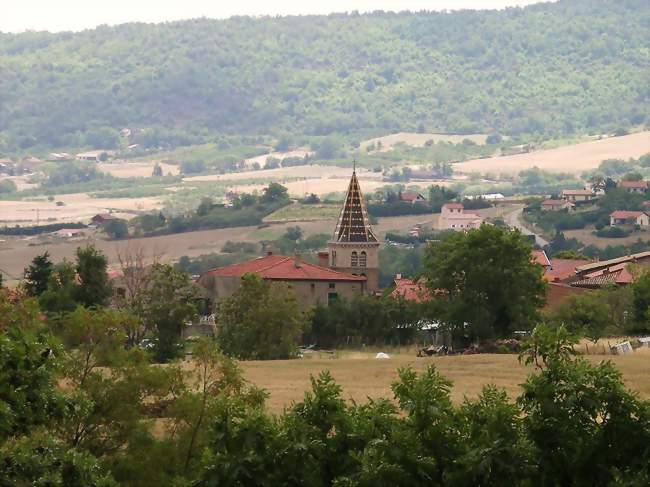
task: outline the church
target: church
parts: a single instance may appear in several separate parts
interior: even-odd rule
[[[357,295],[376,292],[379,287],[379,261],[378,257],[380,244],[370,225],[366,208],[356,172],[354,169],[345,198],[332,238],[328,243],[327,251],[318,252],[318,265],[305,261],[297,254],[293,256],[276,255],[271,252],[262,257],[204,272],[197,281],[206,291],[208,299],[214,304],[236,292],[240,285],[242,276],[249,273],[259,274],[264,280],[287,283],[295,292],[299,303],[305,310],[317,305],[327,305],[340,298],[350,299]]]

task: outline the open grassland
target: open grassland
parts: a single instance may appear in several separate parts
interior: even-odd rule
[[[307,204],[295,203],[284,207],[264,218],[264,222],[293,221],[333,220],[332,219],[338,218],[341,208],[341,204]]]
[[[606,238],[596,236],[593,232],[595,231],[594,227],[590,225],[583,229],[573,230],[567,230],[563,231],[566,238],[575,238],[586,245],[593,245],[599,248],[606,248],[607,246],[628,245],[635,243],[640,239],[644,241],[650,241],[650,232],[646,231],[635,231],[623,238]]]
[[[156,162],[152,161],[140,162],[130,162],[121,160],[110,162],[97,164],[100,171],[115,177],[124,178],[131,178],[142,177],[147,178],[152,176],[153,170]],[[180,166],[164,163],[159,163],[165,176],[170,175],[175,176],[180,173]]]
[[[514,155],[472,160],[460,163],[454,164],[454,171],[469,173],[476,172],[498,174],[515,174],[525,169],[536,167],[549,172],[579,174],[584,171],[595,169],[603,160],[611,158],[625,159],[636,158],[650,151],[650,131],[646,131],[619,137],[614,137],[546,150]]]
[[[343,397],[348,400],[363,403],[369,398],[392,398],[391,383],[397,379],[397,368],[409,365],[421,371],[428,365],[434,364],[440,372],[454,382],[452,397],[454,401],[462,401],[464,397],[476,397],[484,385],[493,384],[506,390],[510,398],[514,399],[521,391],[520,385],[534,369],[520,365],[516,355],[499,355],[487,354],[425,358],[417,358],[414,350],[403,349],[397,353],[390,353],[390,359],[380,360],[374,358],[376,352],[345,352],[329,355],[317,354],[312,358],[275,361],[249,361],[241,363],[247,379],[270,392],[268,407],[275,412],[280,412],[293,401],[299,401],[310,386],[310,375],[316,375],[323,370],[329,370],[343,389]],[[588,360],[595,362],[605,359],[611,359],[622,373],[628,387],[640,393],[643,398],[650,398],[650,376],[647,372],[650,364],[650,353],[637,351],[633,356],[607,356],[587,355]]]
[[[398,132],[397,133],[371,139],[361,142],[360,148],[365,150],[370,145],[381,143],[381,149],[378,151],[387,151],[392,149],[394,145],[401,143],[413,147],[423,147],[429,141],[433,141],[433,143],[443,142],[460,143],[464,140],[468,139],[478,144],[484,144],[488,135],[482,134],[454,135],[447,134],[427,133]]]

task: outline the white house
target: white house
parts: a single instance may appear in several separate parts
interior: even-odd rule
[[[640,211],[633,211],[617,210],[610,214],[610,225],[613,226],[634,225],[638,225],[643,228],[650,226],[650,218],[647,213]]]
[[[440,219],[439,220],[439,228],[442,230],[464,230],[478,228],[483,223],[484,219],[476,213],[470,212],[466,212],[463,205],[460,203],[447,203],[442,206]]]

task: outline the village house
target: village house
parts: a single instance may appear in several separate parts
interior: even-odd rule
[[[257,274],[264,279],[270,281],[287,283],[295,293],[301,308],[306,310],[317,305],[327,305],[341,298],[350,299],[357,295],[376,292],[379,287],[379,267],[378,254],[380,243],[370,226],[364,201],[355,171],[353,171],[345,200],[332,238],[328,243],[328,251],[318,252],[318,264],[313,264],[305,261],[297,254],[293,256],[276,255],[269,251],[265,256],[229,266],[213,269],[202,274],[197,281],[206,291],[206,296],[212,305],[233,294],[239,289],[242,277],[249,273]]]
[[[99,162],[115,155],[115,151],[99,150],[90,151],[76,154],[76,159],[93,162]]]
[[[564,189],[561,196],[565,200],[574,202],[583,201],[588,201],[594,198],[595,194],[592,190],[588,189]]]
[[[618,210],[610,213],[610,224],[612,227],[616,226],[637,225],[642,228],[647,228],[650,224],[650,219],[647,213],[642,211],[636,211]]]
[[[98,214],[92,217],[91,220],[91,225],[95,227],[101,227],[103,226],[110,221],[118,219],[110,213],[104,213],[102,214]]]
[[[620,181],[617,185],[618,188],[625,189],[627,192],[632,193],[644,194],[648,190],[648,185],[647,181],[643,180],[641,181]]]
[[[541,209],[544,211],[551,211],[570,210],[574,209],[575,205],[570,201],[563,199],[549,199],[541,202]]]
[[[422,194],[414,192],[407,191],[405,192],[399,192],[399,201],[405,202],[414,205],[420,203],[426,203],[426,198]]]
[[[484,220],[479,214],[465,211],[464,206],[460,203],[447,203],[442,206],[439,222],[439,229],[444,230],[465,230],[479,228]]]
[[[571,285],[576,287],[593,288],[599,288],[608,285],[626,285],[634,282],[635,276],[634,269],[640,267],[646,267],[650,266],[650,250],[613,259],[592,262],[575,267],[576,277],[572,280]]]

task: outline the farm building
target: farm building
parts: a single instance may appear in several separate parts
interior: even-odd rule
[[[464,206],[460,203],[447,203],[442,206],[440,219],[439,220],[439,228],[442,230],[465,230],[477,228],[483,223],[483,218],[476,213],[464,211]]]
[[[650,218],[646,212],[640,211],[632,211],[618,210],[610,213],[610,225],[614,226],[637,225],[643,228],[650,226]]]
[[[647,181],[642,180],[640,181],[620,181],[617,185],[618,188],[624,189],[628,192],[633,193],[638,193],[642,194],[646,192],[648,188],[648,184]]]
[[[414,192],[407,191],[405,192],[399,192],[399,200],[403,202],[409,203],[413,205],[419,203],[426,203],[426,198],[422,194]]]
[[[555,199],[549,199],[541,202],[541,209],[544,211],[559,211],[565,209],[571,211],[575,206],[572,202],[566,200],[560,199],[561,200]]]
[[[595,197],[595,193],[590,189],[564,189],[562,192],[562,198],[567,201],[577,202],[578,201],[589,201]]]
[[[103,214],[98,214],[92,217],[91,220],[91,225],[95,226],[96,227],[100,227],[113,220],[117,220],[118,219],[111,214],[109,213],[105,213]]]

